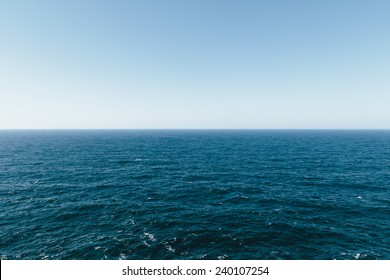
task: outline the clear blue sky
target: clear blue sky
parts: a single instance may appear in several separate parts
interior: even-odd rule
[[[362,1],[268,0],[246,1],[186,0],[92,1],[80,0],[34,1],[2,0],[0,4],[0,128],[390,128],[390,1]]]

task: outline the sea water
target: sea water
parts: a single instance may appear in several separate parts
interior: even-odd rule
[[[390,259],[390,131],[274,130],[96,130],[12,131],[2,130],[0,134],[0,258],[5,259]]]

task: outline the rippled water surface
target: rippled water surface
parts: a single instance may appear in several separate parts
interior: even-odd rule
[[[156,131],[0,131],[0,255],[2,259],[390,259],[390,131]]]

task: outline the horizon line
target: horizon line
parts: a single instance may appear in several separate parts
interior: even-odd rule
[[[390,128],[0,128],[0,131],[11,130],[67,130],[390,130]]]

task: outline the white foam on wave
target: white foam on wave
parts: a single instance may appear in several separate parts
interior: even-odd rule
[[[249,197],[247,196],[241,195],[237,195],[233,197],[235,198],[233,199],[249,199]]]
[[[165,246],[165,248],[170,252],[175,252],[175,248],[174,250],[170,245]]]
[[[216,257],[220,260],[222,260],[228,257],[225,253],[224,255]]]
[[[358,253],[354,256],[355,259],[359,259],[361,255],[362,254]]]
[[[157,240],[154,235],[155,234],[153,234],[146,232],[144,233],[143,234],[143,238],[148,238],[149,240],[154,242],[157,241]]]
[[[113,240],[121,242],[125,240],[120,238],[114,237],[113,236]]]

